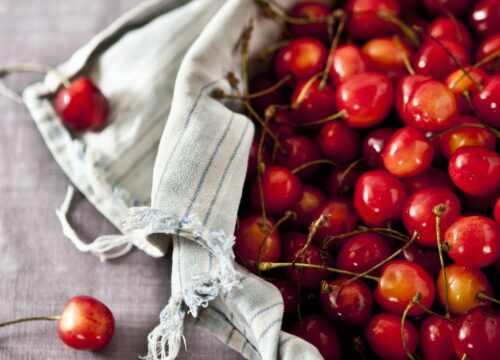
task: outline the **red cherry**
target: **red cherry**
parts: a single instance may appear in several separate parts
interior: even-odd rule
[[[474,268],[479,268],[491,265],[499,259],[500,253],[500,229],[497,223],[490,219],[484,216],[467,216],[459,219],[452,224],[447,230],[444,237],[445,241],[450,248],[448,254],[456,264]]]
[[[495,193],[500,186],[500,155],[494,151],[481,147],[468,146],[459,149],[455,151],[449,161],[448,167],[448,171],[453,182],[458,188],[468,194],[476,196],[486,196]]]
[[[267,234],[275,225],[273,221],[269,218],[266,219],[266,229],[263,228],[263,218],[259,215],[253,215],[244,219],[240,222],[235,234],[236,239],[234,249],[236,254],[246,267],[253,271],[258,270],[253,262],[259,261],[264,262],[274,262],[279,260],[280,256],[280,238],[278,230],[274,230],[271,234]]]
[[[353,161],[358,155],[360,151],[360,142],[361,142],[359,134],[356,130],[339,121],[333,121],[323,125],[318,135],[317,141],[322,153],[329,159],[335,162],[343,164]]]
[[[370,61],[356,45],[344,45],[338,47],[335,51],[330,53],[331,60],[330,74],[334,84],[338,87],[342,83],[348,80],[354,75],[366,72],[373,69],[372,68]]]
[[[446,16],[435,19],[427,30],[430,35],[441,40],[451,40],[459,44],[469,51],[473,49],[473,42],[472,37],[469,31],[465,25],[460,21],[456,19]]]
[[[340,360],[342,357],[342,348],[341,343],[334,328],[330,325],[326,319],[318,315],[308,315],[303,321],[292,326],[289,332],[301,338],[314,345],[322,355],[325,360]]]
[[[70,299],[66,304],[61,315],[58,326],[58,334],[62,341],[71,347],[80,350],[97,350],[107,345],[113,336],[115,327],[114,318],[111,312],[107,306],[101,302],[91,297],[81,295]]]
[[[458,320],[453,326],[453,342],[456,353],[461,359],[467,353],[467,359],[474,360],[493,360],[497,359],[500,352],[500,312],[492,308],[483,306],[471,310],[468,314],[461,317]]]
[[[288,279],[293,284],[302,286],[308,288],[318,288],[322,280],[327,279],[331,276],[331,272],[322,269],[318,269],[293,267],[288,267],[287,270]],[[303,263],[330,267],[333,265],[333,261],[329,255],[320,253],[320,249],[313,245],[311,245],[306,250],[303,258],[300,254],[302,249],[300,249],[288,259],[290,262]]]
[[[336,266],[340,269],[357,273],[361,273],[367,270],[386,259],[391,255],[391,251],[387,242],[383,237],[375,233],[371,233],[367,232],[351,237],[340,249],[338,254]]]
[[[307,123],[316,121],[327,117],[335,113],[336,109],[335,102],[335,91],[331,85],[327,84],[321,90],[321,80],[316,78],[312,80],[305,80],[298,85],[293,92],[291,100],[292,104],[296,104],[297,108],[292,112],[295,123]]]
[[[342,167],[333,169],[328,178],[325,185],[326,190],[329,196],[333,198],[346,197],[351,193],[355,185],[360,174],[356,168],[348,170],[346,167]],[[344,172],[347,170],[347,173]]]
[[[461,205],[459,200],[455,194],[448,189],[440,187],[427,187],[416,192],[409,197],[404,206],[402,218],[409,235],[416,231],[420,234],[416,239],[419,244],[431,247],[437,247],[436,228],[436,217],[433,211],[434,207],[441,204],[445,205],[445,211],[441,214],[440,229],[441,239],[446,230],[450,227],[459,216],[461,212]]]
[[[452,322],[437,316],[431,315],[424,319],[420,326],[420,332],[421,350],[423,355],[426,360],[456,360],[457,356],[454,349],[452,337]]]
[[[413,176],[427,169],[431,164],[434,154],[434,150],[431,143],[423,135],[423,134],[414,128],[409,126],[400,129],[395,132],[387,143],[383,152],[382,156],[385,168],[393,175],[399,177],[408,177]]]
[[[263,115],[266,109],[271,105],[286,103],[281,89],[277,89],[273,91],[262,96],[255,97],[251,99],[251,105],[259,114]],[[276,83],[273,75],[266,72],[253,77],[249,84],[249,89],[250,93],[256,93],[268,89]]]
[[[318,147],[314,141],[307,137],[302,135],[292,135],[282,140],[281,142],[284,152],[278,151],[277,152],[276,162],[280,165],[290,170],[292,170],[307,163],[320,159],[320,155]],[[320,166],[310,166],[298,172],[297,176],[302,179],[307,179],[312,177]]]
[[[473,110],[468,100],[464,95],[464,91],[472,95],[476,94],[478,91],[475,84],[465,75],[463,70],[459,69],[449,75],[446,79],[445,84],[454,94],[461,114],[467,114],[473,112]],[[482,84],[488,79],[488,74],[481,68],[471,70],[471,67],[465,67],[469,74],[477,83]]]
[[[497,223],[500,224],[500,196],[495,203],[494,208],[494,217]]]
[[[297,203],[290,209],[296,214],[296,218],[290,221],[296,229],[304,229],[308,228],[313,221],[319,217],[320,211],[326,201],[326,196],[320,190],[313,186],[309,185],[303,185],[303,192],[301,200]]]
[[[358,280],[343,286],[339,286],[350,278],[341,278],[329,282],[330,290],[328,293],[320,295],[321,306],[325,315],[332,320],[350,326],[361,325],[365,325],[370,319],[373,301],[373,297],[369,288],[363,281]]]
[[[434,251],[424,249],[416,245],[412,244],[405,249],[397,258],[400,259],[409,261],[414,262],[424,268],[430,274],[432,278],[436,278],[440,270],[440,264],[438,254]]]
[[[374,130],[367,135],[364,140],[362,146],[362,155],[365,162],[371,169],[385,169],[382,158],[382,154],[385,146],[396,130],[395,128],[383,127]]]
[[[492,54],[500,49],[500,34],[494,34],[483,40],[478,46],[476,50],[475,60],[478,62],[483,59],[487,56]],[[497,57],[497,60],[493,59],[481,66],[493,74],[500,70],[500,61]]]
[[[255,174],[257,170],[258,159],[259,139],[254,139],[250,148],[248,161],[247,172],[247,179],[251,177]],[[262,160],[265,164],[269,164],[271,161],[271,154],[268,149],[265,143],[262,149]]]
[[[108,102],[106,98],[95,84],[89,78],[83,77],[73,80],[70,85],[59,90],[55,99],[54,105],[64,124],[72,129],[80,131],[83,130],[97,130],[103,126],[107,119],[108,113]]]
[[[370,346],[378,357],[385,360],[406,360],[407,356],[402,344],[401,331],[401,317],[399,316],[387,313],[380,313],[372,317],[365,329],[365,336]],[[410,322],[406,321],[403,328],[405,343],[409,351],[414,353],[419,343],[419,335],[417,329]]]
[[[384,226],[391,221],[396,221],[400,219],[403,206],[407,196],[406,192],[399,180],[383,170],[375,170],[365,173],[359,178],[354,191],[354,204],[355,208],[363,222],[370,226]]]
[[[291,41],[277,53],[274,64],[275,75],[280,79],[289,74],[294,77],[287,83],[291,86],[296,86],[301,82],[309,79],[313,76],[323,71],[326,63],[327,55],[327,50],[318,40],[311,38],[299,38]]]
[[[264,206],[267,212],[272,215],[280,214],[292,208],[302,198],[302,186],[300,180],[286,168],[278,166],[270,166],[265,169],[261,176],[261,180],[264,199]],[[258,180],[254,179],[251,195],[251,200],[252,206],[256,209],[261,209],[261,197],[258,185]]]
[[[412,262],[401,260],[395,260],[387,263],[382,269],[380,279],[377,285],[374,295],[376,302],[383,308],[391,313],[402,314],[407,306],[418,292],[422,297],[420,302],[424,307],[431,308],[435,295],[435,286],[433,280],[427,272],[420,266]],[[414,315],[423,314],[424,310],[419,307],[415,306],[409,310],[408,315]]]
[[[413,65],[417,74],[426,75],[438,80],[443,80],[452,72],[458,68],[450,55],[434,40],[427,40],[419,49],[414,59]],[[459,62],[462,66],[470,65],[471,61],[469,53],[458,43],[454,41],[446,39],[440,39],[440,41],[444,47],[448,49]]]
[[[288,232],[280,237],[281,239],[281,248],[282,258],[286,260],[292,259],[296,252],[303,248],[307,241],[307,237],[303,234],[298,232]]]
[[[500,74],[491,77],[486,81],[482,90],[473,96],[472,101],[475,110],[479,118],[483,121],[496,128],[500,128]]]
[[[272,280],[271,283],[277,287],[283,299],[284,305],[284,319],[292,319],[296,317],[298,308],[299,298],[297,288],[288,282],[284,280]]]
[[[292,7],[289,12],[289,17],[309,19],[317,23],[305,24],[288,24],[288,27],[293,37],[312,37],[324,42],[328,42],[328,28],[326,22],[324,22],[332,10],[326,5],[312,1],[301,1]]]
[[[322,226],[318,228],[314,238],[320,245],[327,236],[332,236],[341,234],[352,231],[355,229],[358,222],[358,218],[355,211],[352,203],[350,200],[342,199],[327,200],[319,214],[328,217],[326,223]]]
[[[394,17],[398,17],[400,12],[400,6],[397,0],[348,0],[345,6],[346,11],[351,15],[348,20],[347,27],[347,31],[349,36],[355,39],[368,39],[381,36],[389,35],[398,28],[392,23],[381,18],[379,14],[384,12],[391,13]]]
[[[480,36],[484,38],[485,37],[500,33],[500,16],[499,5],[497,0],[484,0],[477,3],[472,9],[470,16],[470,23],[475,32]]]
[[[408,194],[412,194],[421,189],[431,186],[438,186],[446,188],[452,191],[456,191],[447,173],[439,169],[432,167],[430,167],[421,173],[414,176],[404,179],[403,184]]]
[[[406,71],[404,63],[405,57],[411,61],[413,57],[413,54],[410,48],[402,42],[398,42],[394,37],[384,37],[382,38],[374,38],[365,43],[362,48],[363,53],[369,58],[378,70],[383,72],[396,71]]]
[[[293,135],[297,134],[297,128],[294,123],[292,119],[291,111],[285,110],[279,109],[281,110],[277,110],[271,122],[268,124],[270,129],[279,139],[283,139]]]
[[[389,79],[384,74],[373,72],[368,72],[355,75],[341,85],[337,89],[336,95],[337,109],[346,111],[346,116],[344,120],[348,125],[357,128],[364,128],[373,126],[383,121],[393,106],[394,94],[393,87]]]
[[[427,11],[434,15],[448,15],[447,11],[456,16],[460,16],[466,14],[472,5],[473,0],[424,0],[423,2]]]

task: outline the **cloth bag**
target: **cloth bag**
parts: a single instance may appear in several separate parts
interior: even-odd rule
[[[251,57],[278,38],[279,30],[276,25],[261,16],[253,0],[194,0],[190,2],[171,0],[147,1],[118,20],[77,52],[69,61],[59,66],[57,71],[72,79],[80,75],[90,76],[108,98],[111,110],[108,125],[100,132],[72,133],[63,126],[52,105],[51,98],[61,85],[61,80],[55,71],[48,73],[44,81],[26,88],[23,98],[53,156],[73,183],[101,213],[121,231],[121,235],[102,236],[91,243],[82,242],[65,217],[72,195],[72,188],[58,212],[65,233],[81,251],[94,253],[103,260],[124,255],[134,245],[154,257],[163,256],[173,243],[172,297],[160,316],[160,323],[149,334],[147,359],[174,359],[182,343],[183,322],[190,318],[248,359],[321,359],[319,352],[310,344],[281,330],[283,301],[276,288],[235,263],[232,250],[236,218],[246,172],[248,152],[253,138],[254,126],[246,116],[233,111],[209,95],[214,87],[230,90],[225,77],[229,71],[240,74],[241,56],[235,48],[244,28],[252,18],[254,26],[249,52]],[[298,0],[281,0],[281,5],[290,6]]]

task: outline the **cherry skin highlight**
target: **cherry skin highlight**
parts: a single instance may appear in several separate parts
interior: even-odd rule
[[[420,345],[423,355],[426,360],[456,360],[457,358],[454,347],[452,337],[452,322],[450,321],[434,315],[431,315],[424,319],[420,326]]]
[[[498,10],[498,1],[494,0],[484,0],[478,2],[473,8],[470,15],[470,23],[476,34],[483,38],[489,36],[500,33],[500,13]]]
[[[500,128],[500,75],[496,75],[489,78],[484,84],[483,89],[472,97],[472,101],[474,109],[478,115],[479,119],[496,128]]]
[[[374,38],[365,43],[362,48],[363,53],[369,58],[376,68],[378,70],[382,72],[398,71],[405,72],[406,68],[404,62],[405,57],[411,62],[413,55],[412,51],[408,46],[392,37],[383,37],[381,38]]]
[[[339,47],[328,56],[333,57],[330,61],[331,65],[330,69],[330,76],[336,87],[348,80],[353,76],[357,74],[364,73],[371,70],[373,66],[367,56],[362,52],[360,48],[354,45],[344,45]]]
[[[384,149],[387,143],[397,129],[390,127],[383,127],[372,131],[367,135],[363,141],[362,146],[362,156],[366,165],[372,169],[385,169],[383,162],[382,155]]]

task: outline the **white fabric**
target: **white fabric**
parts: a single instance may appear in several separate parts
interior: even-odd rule
[[[59,67],[59,71],[71,78],[81,74],[91,76],[111,102],[110,123],[99,133],[72,134],[63,127],[52,106],[50,97],[60,85],[58,77],[48,73],[44,82],[28,87],[23,97],[51,152],[76,187],[125,235],[121,238],[105,238],[105,246],[83,244],[64,216],[69,206],[69,197],[58,213],[65,233],[83,251],[95,252],[102,257],[110,242],[126,246],[131,242],[152,256],[162,256],[173,242],[172,298],[160,316],[160,323],[149,335],[150,350],[147,359],[174,359],[182,342],[182,323],[185,318],[195,317],[198,324],[249,359],[322,359],[312,345],[281,331],[283,304],[277,289],[234,263],[232,249],[234,229],[246,171],[248,154],[255,127],[248,118],[231,110],[209,95],[214,86],[229,90],[225,75],[230,71],[239,74],[241,58],[235,48],[244,26],[252,19],[254,26],[250,56],[279,38],[279,30],[272,22],[259,16],[253,0],[194,0],[184,5],[183,1],[157,0],[147,2],[120,19]],[[297,0],[282,0],[283,4],[290,5]]]

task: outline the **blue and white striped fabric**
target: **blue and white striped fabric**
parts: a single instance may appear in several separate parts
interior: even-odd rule
[[[225,75],[230,71],[239,73],[241,60],[234,48],[245,25],[252,19],[255,25],[251,43],[250,56],[279,37],[279,29],[271,22],[260,17],[253,0],[195,0],[183,5],[184,1],[156,0],[147,2],[123,17],[89,43],[58,69],[69,78],[84,74],[93,78],[111,102],[110,123],[102,132],[73,135],[63,127],[50,102],[50,96],[62,85],[55,73],[49,73],[44,82],[25,89],[24,99],[51,152],[76,187],[124,234],[124,238],[152,256],[164,256],[169,244],[173,243],[172,298],[160,316],[160,323],[150,334],[148,359],[175,359],[182,340],[183,322],[189,318],[249,359],[322,359],[312,345],[281,331],[283,304],[277,289],[236,264],[232,252],[233,234],[246,171],[248,154],[254,131],[253,123],[245,116],[235,112],[209,95],[214,86],[228,90]],[[282,0],[282,4],[289,5],[298,0]]]

